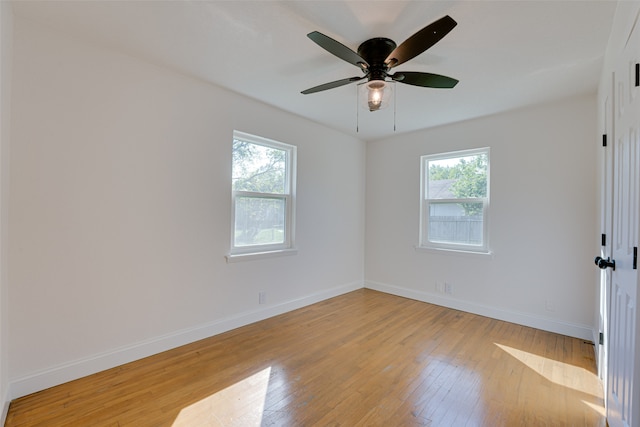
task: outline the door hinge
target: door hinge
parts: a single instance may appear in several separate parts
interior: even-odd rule
[[[608,135],[604,134],[602,136],[602,146],[605,147],[607,146],[607,136]]]
[[[599,343],[600,345],[604,345],[604,336],[603,332],[600,332],[599,335]]]
[[[633,249],[633,269],[636,270],[637,268],[637,255],[638,249],[639,248],[635,247]]]
[[[601,237],[601,246],[606,246],[606,234],[602,234]]]
[[[635,87],[640,87],[640,63],[636,63],[635,66]]]

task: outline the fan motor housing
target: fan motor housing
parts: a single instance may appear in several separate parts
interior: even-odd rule
[[[396,48],[396,44],[393,40],[386,38],[379,37],[370,39],[362,43],[358,48],[358,55],[365,60],[366,60],[369,65],[369,70],[372,79],[384,79],[388,66],[384,62],[392,51]]]

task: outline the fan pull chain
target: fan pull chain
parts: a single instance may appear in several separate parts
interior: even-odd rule
[[[396,103],[397,97],[397,87],[395,87],[395,82],[394,85],[394,92],[393,90],[394,96],[394,133],[396,130],[396,111],[397,101]]]
[[[359,130],[359,89],[359,85],[357,85],[355,86],[356,90],[356,118],[357,116],[356,125],[356,131],[358,134]]]

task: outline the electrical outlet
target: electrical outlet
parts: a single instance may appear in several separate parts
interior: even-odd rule
[[[266,291],[260,291],[259,294],[259,304],[266,304],[266,302],[267,296]]]
[[[452,295],[453,293],[453,286],[451,283],[447,283],[445,282],[444,286],[444,290],[446,294],[448,294]]]
[[[443,282],[436,280],[435,284],[436,288],[436,291],[442,293],[444,292],[444,286]]]
[[[548,299],[546,299],[545,302],[545,308],[547,311],[554,312],[555,310],[555,306],[553,302]]]

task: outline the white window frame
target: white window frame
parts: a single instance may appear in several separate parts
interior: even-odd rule
[[[285,190],[283,194],[279,194],[245,191],[237,191],[232,188],[231,213],[231,231],[230,252],[226,258],[230,262],[283,255],[291,255],[297,252],[294,246],[295,218],[295,192],[297,147],[292,145],[262,137],[234,130],[232,144],[234,140],[239,140],[253,144],[285,151],[286,157]],[[236,202],[238,197],[247,197],[251,198],[284,200],[285,206],[284,243],[272,244],[260,244],[235,246],[235,226]]]
[[[489,217],[490,195],[490,147],[464,150],[435,154],[425,155],[421,156],[421,171],[420,176],[421,180],[420,191],[420,213],[419,244],[417,249],[438,250],[479,253],[489,254]],[[433,161],[451,159],[478,155],[481,154],[486,154],[487,158],[487,192],[486,197],[478,198],[429,199],[427,194],[428,188],[428,162]],[[428,235],[430,215],[430,206],[435,203],[483,203],[483,208],[482,243],[478,245],[472,244],[444,242],[438,241],[430,241]]]

